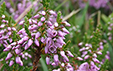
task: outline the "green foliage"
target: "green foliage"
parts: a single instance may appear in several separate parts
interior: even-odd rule
[[[13,38],[12,36],[13,41],[17,41],[18,35],[17,37],[17,32],[15,31],[13,31]]]
[[[69,46],[69,45],[71,42],[69,39],[66,44],[67,45],[63,45],[63,49],[66,50]]]
[[[48,71],[47,65],[46,64],[43,58],[43,56],[40,60],[40,62],[42,66],[43,71]]]
[[[6,7],[5,3],[4,1],[0,8],[0,16],[1,16],[5,13]]]
[[[10,68],[7,64],[3,64],[3,66],[0,71],[4,71],[5,69],[10,71],[14,71],[12,70],[14,69],[12,65]]]
[[[25,27],[26,32],[31,39],[32,37],[27,25],[24,25]]]
[[[105,64],[102,64],[100,71],[106,71],[108,68],[109,60],[107,58],[104,63]]]
[[[61,12],[58,12],[57,16],[58,14],[57,19],[57,21],[59,24],[62,20],[61,19]]]
[[[83,14],[80,19],[79,22],[79,24],[78,24],[81,29],[82,27],[85,23],[84,24],[85,19],[88,9],[89,4],[87,2],[87,4],[83,10],[83,12],[82,10]]]
[[[49,5],[50,0],[42,0],[42,2],[41,2],[43,5],[45,11],[47,11],[49,9],[50,3]]]
[[[33,10],[31,8],[30,10],[27,14],[26,16],[29,20],[32,16],[32,12]]]

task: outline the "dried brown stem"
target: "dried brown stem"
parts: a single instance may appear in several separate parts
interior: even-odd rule
[[[81,9],[77,9],[75,12],[75,10],[73,11],[68,15],[63,18],[62,21],[64,21],[68,19],[74,15],[74,14],[78,13]]]
[[[37,65],[41,57],[42,52],[40,51],[42,51],[42,47],[37,47],[37,49],[35,53],[35,58],[33,62],[33,69],[29,71],[36,71],[38,67]],[[44,46],[43,45],[43,47],[44,47]]]

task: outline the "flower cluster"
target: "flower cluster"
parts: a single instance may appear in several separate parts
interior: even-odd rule
[[[101,64],[101,62],[97,59],[97,55],[102,55],[101,50],[103,49],[102,45],[102,41],[100,44],[101,46],[99,48],[98,47],[96,51],[93,50],[92,48],[93,48],[91,44],[86,43],[84,48],[83,46],[79,51],[83,53],[82,54],[81,57],[77,57],[78,60],[83,61],[84,60],[85,61],[87,60],[91,63],[89,64],[86,62],[80,65],[78,71],[84,70],[87,71],[97,71],[101,69],[97,67],[95,63]],[[82,46],[83,45],[82,41],[80,44],[79,42],[79,46]]]
[[[66,62],[69,62],[68,56],[70,57],[74,57],[72,53],[69,51],[64,51],[62,47],[67,44],[64,41],[65,37],[63,37],[67,34],[69,34],[69,31],[64,27],[67,26],[71,26],[68,22],[64,21],[63,22],[61,21],[62,19],[59,14],[58,16],[57,13],[51,10],[46,11],[48,12],[43,11],[39,11],[36,15],[26,21],[23,20],[19,22],[19,26],[24,27],[16,31],[16,28],[8,26],[8,22],[9,21],[5,20],[4,21],[5,15],[2,16],[3,20],[1,21],[6,24],[2,24],[0,28],[3,29],[0,32],[0,43],[5,47],[3,51],[6,52],[8,52],[8,54],[5,60],[8,61],[8,60],[11,62],[8,62],[11,67],[14,63],[15,62],[21,66],[23,66],[23,61],[21,60],[26,59],[27,61],[27,57],[32,58],[31,54],[28,53],[36,50],[37,50],[37,48],[45,48],[45,53],[48,54],[49,54],[46,58],[47,65],[48,64],[52,64],[50,65],[56,66],[61,65],[62,67],[66,67],[63,69],[73,71],[73,67],[68,63]],[[14,38],[10,36],[14,36],[19,38],[12,39]],[[52,57],[53,59],[53,60],[51,59]],[[9,44],[8,42],[9,40]],[[9,27],[6,27],[7,26]],[[15,33],[17,34],[14,34]],[[42,46],[43,44],[43,47]],[[50,55],[52,56],[49,56]]]
[[[16,19],[20,16],[18,15],[22,15],[20,14],[23,13],[24,10],[32,4],[31,0],[14,0],[8,1],[10,0],[4,0],[6,3],[6,7],[9,8],[10,14],[11,12],[15,20]],[[35,13],[38,9],[38,5],[37,7],[38,3],[37,2],[34,6]],[[13,6],[12,5],[13,2],[15,5],[17,3],[17,5]],[[18,7],[15,7],[16,6]],[[16,2],[16,3],[15,3],[15,2]]]
[[[67,70],[73,71],[73,67],[69,64],[71,63],[66,63],[70,61],[69,60],[67,56],[72,57],[74,57],[72,53],[70,51],[66,51],[66,52],[62,50],[63,45],[67,44],[64,42],[65,37],[63,37],[67,34],[69,34],[69,31],[64,27],[67,26],[71,26],[68,22],[64,21],[65,22],[58,22],[58,18],[57,20],[58,17],[56,13],[53,11],[51,10],[49,11],[51,15],[50,14],[49,20],[44,23],[47,23],[47,27],[48,25],[46,32],[47,32],[44,40],[43,43],[46,44],[45,49],[45,53],[48,54],[46,53],[50,54],[46,57],[46,62],[47,64],[51,64],[53,66],[57,66],[59,65],[66,70]],[[61,71],[61,68],[57,69],[59,70],[60,69]],[[52,58],[54,59],[51,59]]]
[[[23,49],[20,47],[24,47],[24,45],[21,45],[23,41],[24,42],[28,40],[28,37],[26,36],[21,37],[21,35],[17,36],[23,39],[22,40],[16,41],[13,40],[13,36],[14,36],[13,32],[17,32],[16,28],[9,26],[9,24],[8,20],[5,20],[5,15],[2,15],[2,23],[0,27],[1,31],[0,32],[0,44],[1,44],[5,47],[3,51],[5,52],[9,52],[5,60],[8,61],[9,59],[10,63],[9,61],[9,66],[12,66],[14,63],[14,57],[16,62],[17,63],[22,66],[23,66],[23,63],[20,57],[21,55],[23,59],[24,58],[27,59],[27,57],[31,58],[32,56],[26,52],[23,52]],[[30,42],[31,41],[27,42],[30,43]],[[18,32],[19,33],[21,30]],[[23,34],[25,35],[24,32]]]

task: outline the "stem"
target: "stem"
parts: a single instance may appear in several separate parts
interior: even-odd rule
[[[35,53],[35,58],[33,62],[33,69],[29,71],[36,71],[38,67],[37,65],[39,61],[39,60],[41,57],[42,51],[41,53],[42,47],[37,47],[37,49]]]
[[[101,11],[98,11],[98,16],[97,25],[100,25],[100,19]]]
[[[33,5],[37,3],[38,0],[37,0],[33,2],[30,6],[26,8],[22,14],[15,20],[17,22],[14,24],[14,28],[20,20],[28,13],[26,12],[30,12],[29,11],[33,6]]]
[[[68,19],[74,15],[74,14],[78,13],[81,9],[77,9],[75,12],[75,10],[73,11],[68,15],[63,18],[62,21],[64,21]]]

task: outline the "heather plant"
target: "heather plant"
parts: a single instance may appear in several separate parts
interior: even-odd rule
[[[59,65],[63,62],[64,64],[69,61],[68,57],[66,56],[73,57],[73,54],[69,51],[65,51],[61,48],[63,48],[67,45],[66,44],[64,41],[65,37],[63,37],[67,34],[69,34],[69,31],[64,27],[67,26],[71,26],[68,22],[64,21],[62,21],[61,14],[59,11],[58,14],[52,10],[50,10],[48,9],[49,5],[49,0],[43,0],[41,3],[43,4],[44,10],[45,11],[40,11],[34,16],[27,15],[24,19],[25,20],[20,21],[17,25],[19,26],[17,27],[16,28],[16,23],[15,25],[13,21],[9,22],[5,14],[3,14],[4,12],[4,10],[1,17],[1,28],[2,30],[0,31],[1,35],[1,46],[3,47],[3,51],[2,55],[6,54],[6,57],[3,57],[1,61],[4,62],[4,61],[7,63],[3,65],[3,66],[1,70],[4,70],[5,66],[7,64],[11,67],[16,67],[14,68],[10,68],[10,69],[20,70],[20,71],[24,69],[22,67],[22,69],[20,68],[18,69],[18,66],[24,66],[24,60],[28,60],[29,57],[30,59],[33,57],[32,54],[36,57],[33,60],[33,67],[32,71],[34,71],[37,69],[37,65],[39,61],[40,57],[41,59],[41,54],[42,54],[44,49],[45,53],[44,51],[45,54],[49,54],[52,56],[47,56],[46,59],[47,64],[51,64],[54,65],[52,66]],[[66,68],[64,65],[64,69],[66,70],[69,69],[73,70],[73,68]],[[52,59],[52,58],[55,60],[51,60],[53,62],[51,63],[50,61],[50,57]],[[5,9],[5,2],[3,5]],[[59,59],[59,57],[64,57],[61,59]],[[11,24],[12,22],[13,24]]]
[[[113,67],[113,53],[112,55],[113,49],[113,30],[112,32],[113,26],[113,14],[112,14],[108,17],[107,18],[106,14],[101,14],[101,10],[97,12],[92,14],[88,14],[88,10],[90,7],[88,6],[94,6],[98,11],[101,7],[105,8],[103,9],[108,8],[107,3],[109,2],[103,2],[103,0],[99,1],[98,6],[96,5],[91,4],[91,1],[88,3],[83,5],[84,7],[70,13],[70,12],[75,7],[71,8],[70,5],[71,1],[66,0],[57,7],[56,6],[63,1],[45,0],[5,0],[5,3],[1,1],[0,12],[0,71],[112,71]],[[64,10],[63,8],[66,7],[68,8]],[[69,14],[70,15],[65,16],[65,14]],[[96,4],[98,1],[95,1],[97,2],[93,4]],[[67,3],[65,2],[69,2],[69,4]],[[82,5],[81,3],[78,4]],[[88,1],[83,1],[86,2]]]

